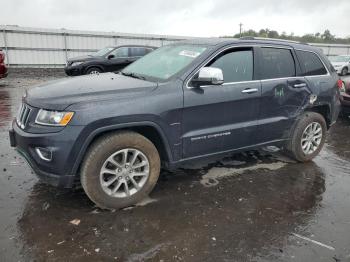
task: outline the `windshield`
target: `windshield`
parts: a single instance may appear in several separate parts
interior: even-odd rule
[[[350,59],[350,57],[344,56],[331,56],[333,57],[329,57],[329,60],[332,62],[348,62]]]
[[[140,59],[124,69],[121,73],[128,74],[141,75],[141,76],[154,78],[160,80],[165,80],[171,77],[182,70],[194,60],[198,56],[205,51],[206,47],[197,45],[191,45],[182,45],[168,46],[162,47],[154,51]]]
[[[104,56],[114,49],[113,47],[107,47],[105,48],[104,48],[96,52],[97,53],[92,54],[92,56]]]

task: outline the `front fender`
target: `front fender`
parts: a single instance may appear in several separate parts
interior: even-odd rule
[[[149,121],[143,121],[141,122],[137,122],[121,123],[105,126],[101,126],[97,128],[92,128],[88,126],[82,131],[82,135],[77,139],[75,147],[77,148],[77,150],[73,150],[69,159],[75,159],[75,161],[71,171],[71,175],[76,175],[78,171],[80,165],[84,157],[89,146],[94,140],[94,139],[102,134],[107,132],[116,131],[129,128],[142,127],[152,127],[156,129],[160,135],[160,137],[162,140],[169,162],[173,162],[173,157],[172,152],[170,148],[168,140],[164,132],[159,125],[153,122]]]

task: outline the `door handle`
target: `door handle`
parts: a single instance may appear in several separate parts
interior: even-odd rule
[[[248,88],[241,91],[243,93],[250,94],[258,92],[258,89],[254,88]]]
[[[301,83],[299,84],[294,84],[293,87],[296,88],[302,88],[307,86],[306,83]]]

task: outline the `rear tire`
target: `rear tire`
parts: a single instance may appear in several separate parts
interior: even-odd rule
[[[327,128],[326,122],[323,116],[318,113],[314,112],[305,112],[298,121],[291,135],[291,137],[287,144],[286,149],[286,153],[296,160],[300,162],[306,162],[310,161],[317,156],[323,147],[325,140],[326,136]]]
[[[100,68],[96,67],[93,67],[89,68],[86,72],[86,74],[98,74],[103,72]]]
[[[139,134],[134,132],[117,132],[119,133],[109,134],[97,139],[90,147],[82,164],[81,173],[81,183],[88,197],[99,207],[105,209],[118,209],[130,206],[136,204],[149,195],[156,183],[158,179],[160,171],[160,158],[157,150],[151,141]]]

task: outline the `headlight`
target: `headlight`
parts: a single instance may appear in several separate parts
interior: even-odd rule
[[[55,126],[65,126],[69,123],[72,118],[74,114],[74,112],[66,112],[50,111],[42,109],[40,109],[37,115],[35,122],[36,123],[40,125]]]
[[[83,63],[84,62],[74,62],[70,65],[73,66],[77,66]]]

